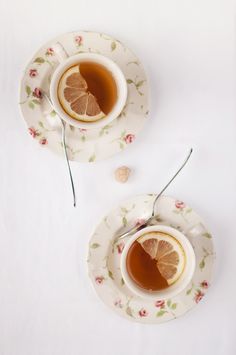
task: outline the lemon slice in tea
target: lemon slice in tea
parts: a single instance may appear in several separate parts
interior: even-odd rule
[[[149,254],[151,258],[156,260],[158,262],[156,264],[159,271],[162,276],[167,282],[169,286],[175,283],[181,275],[184,269],[185,263],[185,253],[180,243],[174,237],[162,232],[151,232],[143,235],[137,240],[141,245],[147,254]]]
[[[88,122],[92,122],[96,121],[105,117],[105,115],[100,108],[100,107],[95,96],[89,92],[87,83],[81,74],[80,75],[79,65],[75,65],[64,72],[64,73],[60,79],[58,87],[58,98],[62,107],[67,114],[73,118],[80,121]]]

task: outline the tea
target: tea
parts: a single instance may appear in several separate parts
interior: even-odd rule
[[[86,61],[74,65],[66,70],[60,78],[58,86],[58,99],[65,112],[73,118],[83,121],[95,121],[103,118],[111,112],[117,100],[117,88],[115,80],[111,72],[103,65],[93,62]]]
[[[135,241],[131,246],[127,255],[126,264],[127,270],[132,280],[140,287],[144,289],[154,291],[163,289],[168,287],[168,283],[160,273],[156,265],[156,260],[151,258],[149,254],[145,251],[139,242]]]
[[[113,77],[111,72],[102,65],[92,62],[83,62],[79,64],[80,72],[83,77],[87,83],[88,87],[88,91],[90,91],[96,98],[99,105],[101,109],[106,115],[109,114],[116,102],[117,98],[117,89],[115,80]]]
[[[168,234],[160,232],[151,232],[143,235],[133,242],[128,251],[126,259],[126,269],[131,279],[141,288],[151,291],[156,291],[164,289],[175,283],[183,272],[185,264],[185,254],[183,249],[179,242],[173,237]]]

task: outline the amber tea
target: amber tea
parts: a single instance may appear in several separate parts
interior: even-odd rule
[[[168,287],[168,283],[160,273],[156,265],[156,260],[151,258],[149,254],[145,251],[139,242],[135,241],[131,246],[127,255],[127,265],[126,263],[127,270],[132,280],[140,287],[145,289],[154,291],[163,289]]]
[[[185,254],[183,249],[179,242],[172,236],[168,234],[160,232],[151,232],[143,235],[133,242],[128,251],[126,259],[126,269],[131,279],[141,288],[150,291],[156,291],[165,289],[176,282],[179,278],[183,271],[185,263]]]
[[[80,62],[67,69],[62,75],[59,81],[58,88],[58,98],[61,105],[65,112],[72,118],[83,121],[96,121],[103,118],[111,112],[117,100],[117,87],[116,82],[111,72],[104,66],[95,62],[86,61],[84,62]]]

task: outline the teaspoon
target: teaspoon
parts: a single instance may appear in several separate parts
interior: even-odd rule
[[[163,193],[177,176],[184,167],[188,161],[193,151],[193,149],[191,148],[188,155],[185,160],[181,166],[174,175],[164,187],[156,197],[153,203],[151,217],[149,217],[147,221],[141,225],[133,227],[128,231],[119,235],[115,238],[115,241],[117,241],[124,238],[129,236],[146,227],[151,224],[152,220],[154,220],[156,216],[155,215],[155,207],[156,203],[160,197]]]

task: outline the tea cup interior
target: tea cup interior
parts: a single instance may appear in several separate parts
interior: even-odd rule
[[[67,58],[57,67],[51,79],[50,88],[50,97],[56,112],[62,119],[71,125],[75,126],[75,127],[87,129],[98,128],[108,124],[116,118],[118,117],[125,105],[127,98],[127,85],[126,80],[123,73],[117,64],[111,60],[111,59],[100,54],[90,53],[80,53]],[[59,82],[63,74],[72,66],[86,61],[96,63],[101,65],[105,67],[111,74],[116,84],[117,92],[117,99],[112,109],[105,117],[100,119],[97,121],[91,121],[87,122],[73,118],[65,112],[60,103],[58,96],[58,88]]]
[[[131,292],[143,298],[161,299],[170,298],[175,296],[183,291],[188,285],[190,283],[194,273],[196,264],[195,255],[193,248],[191,244],[185,235],[179,231],[169,226],[158,225],[156,226],[146,227],[129,238],[123,250],[120,263],[121,273],[125,283]],[[155,291],[147,290],[139,286],[131,277],[127,269],[127,255],[133,243],[139,238],[147,233],[151,232],[159,232],[167,234],[172,237],[174,237],[180,244],[184,251],[185,257],[185,264],[182,272],[179,278],[171,285],[165,288]]]

